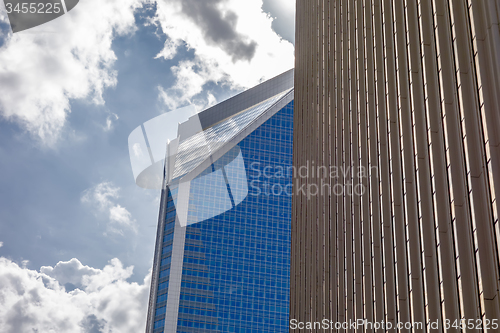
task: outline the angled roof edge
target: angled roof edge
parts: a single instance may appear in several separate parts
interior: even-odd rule
[[[240,112],[289,89],[293,88],[294,84],[294,69],[291,69],[283,73],[260,84],[241,93],[203,111],[198,114],[203,130],[204,130]]]
[[[292,86],[292,89],[279,100],[267,109],[264,113],[259,116],[243,129],[231,140],[215,151],[211,153],[211,155],[189,172],[180,178],[177,178],[174,182],[178,181],[181,182],[190,181],[196,177],[213,163],[219,159],[249,135],[273,116],[294,99],[294,90]]]

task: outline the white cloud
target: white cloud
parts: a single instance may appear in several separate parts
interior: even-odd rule
[[[96,210],[107,215],[110,223],[108,225],[108,231],[123,235],[124,231],[127,229],[137,232],[135,220],[132,217],[131,213],[125,208],[115,202],[115,200],[119,198],[119,194],[120,188],[115,186],[110,182],[103,182],[83,192],[81,199],[82,202],[95,206]]]
[[[272,28],[272,18],[262,11],[262,0],[243,1],[239,0],[158,0],[157,22],[168,37],[164,47],[158,56],[167,59],[173,59],[177,52],[179,45],[185,43],[188,48],[194,51],[194,59],[182,60],[172,70],[177,80],[175,85],[166,89],[160,87],[160,99],[171,109],[190,103],[203,107],[209,103],[210,92],[201,94],[206,83],[211,82],[230,86],[235,89],[247,88],[292,68],[294,64],[294,52],[293,45],[276,34]]]
[[[61,262],[57,263],[55,267],[47,266],[41,266],[40,272],[49,276],[55,279],[63,286],[67,284],[71,284],[78,288],[83,289],[83,278],[86,276],[91,276],[99,274],[100,270],[92,268],[88,266],[84,266],[78,259],[74,258],[67,262]]]
[[[113,127],[113,122],[119,119],[119,117],[117,114],[113,113],[107,117],[106,121],[106,125],[103,127],[104,131],[110,131]]]
[[[96,104],[104,104],[103,91],[117,84],[117,74],[113,67],[116,57],[110,46],[116,36],[132,33],[136,28],[134,12],[145,3],[153,3],[154,0],[81,0],[77,7],[64,16],[40,26],[15,34],[9,33],[0,49],[0,117],[16,122],[48,146],[56,142],[70,112],[72,99],[86,99]],[[172,87],[159,87],[159,98],[171,109],[190,103],[203,107],[213,103],[211,91],[203,91],[207,83],[212,82],[235,89],[247,88],[293,67],[294,53],[292,44],[282,39],[272,28],[272,18],[262,10],[262,0],[157,0],[157,15],[155,21],[168,36],[163,48],[157,56],[172,60],[181,44],[194,51],[194,57],[182,60],[171,68],[177,80]],[[108,130],[112,129],[114,118],[109,116],[103,128]],[[7,23],[8,19],[2,6],[0,10],[0,21]]]
[[[82,265],[76,258],[66,262],[60,262],[54,267],[42,267],[40,272],[22,267],[5,258],[0,258],[0,331],[7,333],[49,332],[66,333],[83,333],[92,332],[109,333],[113,332],[128,333],[144,332],[145,326],[150,280],[149,274],[142,284],[126,281],[132,275],[133,267],[124,268],[119,259],[113,259],[101,270]],[[71,281],[79,285],[79,289],[68,291],[63,286]]]
[[[40,26],[15,34],[9,33],[4,44],[0,49],[0,113],[7,120],[15,121],[45,144],[51,144],[56,141],[65,123],[67,115],[71,110],[70,100],[87,98],[96,104],[105,104],[102,96],[104,89],[116,85],[116,73],[113,68],[116,57],[111,48],[113,38],[118,35],[123,35],[133,32],[135,28],[134,10],[141,6],[142,0],[85,0],[66,15]],[[8,23],[3,6],[0,10],[0,20]]]
[[[111,207],[109,212],[110,220],[117,223],[127,225],[132,227],[133,223],[130,212],[127,211],[127,209],[119,205],[118,205]]]
[[[115,187],[111,182],[103,182],[85,191],[82,197],[82,202],[94,202],[98,204],[100,209],[104,209],[113,204],[112,199],[118,198],[118,193],[121,188]]]
[[[3,247],[3,242],[0,242],[0,248]]]

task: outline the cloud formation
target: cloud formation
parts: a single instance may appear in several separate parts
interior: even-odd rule
[[[144,332],[146,317],[150,279],[148,275],[142,284],[126,281],[132,275],[133,267],[124,268],[119,259],[113,259],[101,270],[82,265],[76,258],[66,262],[60,262],[54,267],[42,267],[39,272],[19,265],[5,258],[0,258],[0,331],[7,333],[55,332],[60,333],[109,333],[113,332],[128,333]],[[64,286],[70,281],[79,287],[69,292]]]
[[[57,280],[61,286],[65,286],[67,290],[68,289],[73,289],[78,288],[84,290],[83,281],[84,277],[88,278],[88,277],[96,275],[102,271],[92,268],[88,266],[84,266],[78,259],[74,258],[67,262],[61,262],[57,263],[55,267],[47,266],[41,266],[40,272],[49,276]]]
[[[120,188],[115,186],[110,182],[103,182],[85,191],[81,197],[81,201],[94,207],[97,212],[107,215],[110,223],[108,225],[108,231],[123,235],[124,231],[128,229],[137,232],[136,226],[136,222],[132,217],[131,213],[125,208],[115,202],[115,200],[119,198],[119,194]]]
[[[194,52],[194,58],[181,60],[172,70],[177,80],[172,87],[159,87],[159,96],[169,109],[173,109],[191,103],[204,108],[213,97],[206,84],[211,82],[238,90],[251,87],[267,79],[275,76],[293,67],[294,63],[294,52],[293,45],[279,36],[272,28],[273,19],[262,10],[262,0],[241,1],[237,0],[158,0],[156,23],[167,36],[163,50],[158,54],[157,58],[174,59],[182,44]]]
[[[207,82],[237,90],[248,88],[293,67],[293,45],[279,36],[272,28],[273,19],[262,10],[262,0],[241,1],[237,0],[86,0],[79,3],[78,7],[58,19],[20,33],[13,34],[9,32],[0,39],[0,117],[17,123],[45,145],[52,145],[57,141],[71,111],[71,99],[84,99],[96,105],[104,105],[103,92],[117,83],[117,74],[113,67],[116,57],[111,47],[115,37],[132,33],[137,29],[133,13],[145,4],[158,4],[154,21],[168,37],[157,58],[173,59],[177,53],[180,45],[184,45],[195,54],[180,61],[171,69],[177,79],[172,86],[158,87],[160,100],[171,110],[190,103],[202,108],[215,103],[213,92],[207,89]],[[102,129],[109,132],[117,115],[110,115]],[[0,25],[6,26],[8,19],[4,8],[0,4]]]
[[[228,10],[224,12],[220,10],[220,6],[223,4],[223,0],[185,0],[181,2],[182,12],[200,27],[207,43],[221,47],[228,55],[232,57],[233,62],[240,60],[246,60],[250,61],[253,57],[255,53],[257,44],[255,41],[249,41],[241,34],[236,31],[236,26],[238,19],[237,15],[233,10]]]
[[[116,73],[113,68],[116,57],[110,46],[115,36],[132,33],[136,29],[134,14],[135,10],[142,6],[143,0],[86,0],[79,3],[78,7],[61,17],[45,24],[16,34],[9,32],[0,48],[0,116],[8,120],[16,122],[45,144],[53,144],[57,139],[65,123],[68,114],[71,110],[70,99],[88,99],[95,104],[105,104],[102,95],[105,89],[116,85]],[[6,24],[8,21],[3,4],[0,8],[0,22]]]

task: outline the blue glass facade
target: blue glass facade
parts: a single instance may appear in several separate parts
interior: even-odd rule
[[[293,69],[282,74],[206,110],[179,125],[177,138],[167,142],[163,176],[163,183],[151,286],[146,333],[203,332],[288,332],[289,316],[292,175],[287,172],[292,166],[293,110]],[[196,118],[202,126],[196,129]]]
[[[288,332],[291,210],[291,197],[285,189],[290,187],[292,179],[286,172],[279,174],[270,170],[285,170],[292,165],[293,100],[244,139],[237,145],[243,157],[246,174],[231,173],[232,168],[227,168],[223,176],[230,180],[232,190],[228,184],[227,192],[230,198],[229,205],[224,213],[186,227],[182,275],[178,314],[177,332]],[[174,202],[177,190],[166,190],[166,209],[155,305],[153,332],[159,333],[164,331],[176,213]],[[214,188],[213,184],[199,182],[192,189],[201,207],[199,214],[203,215],[203,197],[206,205],[211,205],[214,191],[218,193],[215,197],[222,196],[220,189]],[[204,175],[222,170],[221,166],[238,163],[233,149],[200,174],[200,180]],[[233,186],[248,187],[248,193],[244,199],[236,197],[242,193]]]
[[[290,256],[291,198],[284,190],[292,180],[287,174],[264,176],[264,170],[276,170],[280,167],[285,169],[292,164],[293,103],[293,101],[238,144],[244,158],[247,178],[239,181],[251,183],[247,197],[239,204],[219,215],[199,223],[187,226],[177,332],[288,332]],[[227,163],[235,157],[227,154],[217,162]],[[274,188],[274,193],[264,191],[263,188]]]

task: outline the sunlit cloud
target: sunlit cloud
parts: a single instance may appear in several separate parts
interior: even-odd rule
[[[112,333],[110,332],[133,333],[144,331],[145,325],[150,278],[148,273],[142,284],[127,281],[133,273],[133,267],[124,267],[118,259],[113,259],[102,270],[85,266],[76,258],[66,262],[59,262],[55,267],[43,266],[39,272],[19,265],[5,258],[0,258],[0,331],[8,333],[25,332],[85,333],[89,332]]]
[[[156,22],[167,36],[164,47],[157,57],[168,59],[173,59],[179,50],[181,44],[194,52],[194,58],[182,60],[171,69],[177,80],[171,87],[159,87],[159,97],[170,110],[186,104],[194,104],[201,108],[213,103],[206,85],[211,82],[238,90],[248,88],[288,70],[294,66],[294,49],[291,43],[281,38],[272,28],[272,18],[262,11],[262,0],[245,1],[229,0],[192,0],[188,1],[172,0],[158,0],[158,8]]]
[[[71,110],[71,99],[84,99],[96,105],[104,105],[103,93],[105,89],[115,86],[117,82],[117,74],[113,67],[117,57],[111,48],[113,39],[117,36],[133,33],[136,28],[134,14],[135,10],[142,6],[143,0],[112,0],[108,1],[88,0],[79,2],[78,7],[62,17],[37,27],[14,34],[10,31],[5,38],[5,42],[0,49],[0,116],[7,120],[16,122],[45,145],[51,145],[56,142]],[[0,21],[8,23],[3,4],[0,8]]]
[[[137,232],[136,222],[132,217],[131,213],[127,209],[116,203],[116,201],[119,197],[120,188],[115,186],[110,182],[103,182],[85,191],[81,197],[81,202],[91,206],[96,213],[107,215],[108,220],[107,231],[123,235],[126,230],[130,230]]]

